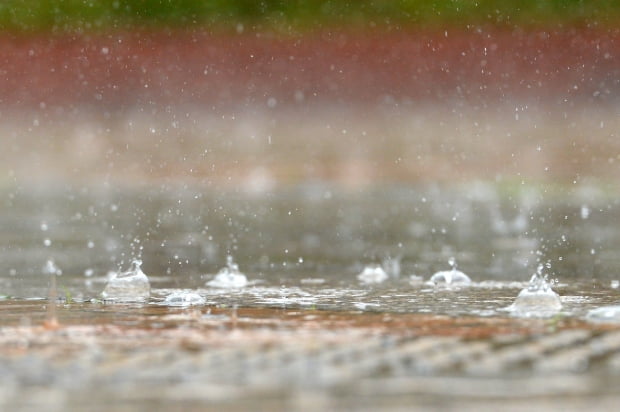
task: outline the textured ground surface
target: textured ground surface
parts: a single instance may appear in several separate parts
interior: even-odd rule
[[[550,410],[561,407],[579,409],[585,405],[608,410],[617,400],[614,387],[620,373],[620,333],[617,328],[588,325],[576,321],[455,318],[427,315],[346,313],[271,309],[192,309],[105,307],[90,304],[58,308],[62,325],[57,330],[38,326],[5,326],[0,329],[1,380],[0,404],[9,409],[88,410],[196,410],[203,408],[314,410],[320,409],[371,410],[378,408],[397,410],[418,407],[472,410],[505,402],[514,410],[535,406]],[[1,310],[21,309],[24,321],[41,322],[45,302],[4,302]]]

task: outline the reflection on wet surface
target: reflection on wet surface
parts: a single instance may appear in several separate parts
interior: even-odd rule
[[[392,282],[417,278],[428,280],[433,273],[448,269],[451,256],[474,282],[495,281],[527,282],[539,263],[549,264],[548,277],[567,284],[574,280],[612,282],[620,264],[615,254],[620,238],[612,223],[620,218],[620,206],[602,188],[572,188],[562,196],[548,192],[547,188],[498,187],[481,183],[444,188],[435,186],[390,186],[361,191],[337,189],[327,184],[316,183],[264,192],[261,196],[233,191],[211,191],[202,187],[128,189],[55,187],[27,192],[20,188],[4,189],[1,218],[3,227],[1,249],[2,294],[23,297],[47,296],[47,281],[41,278],[46,262],[51,259],[63,271],[58,283],[75,297],[98,295],[111,271],[125,271],[133,258],[142,258],[144,271],[155,287],[198,288],[212,280],[231,254],[250,284],[269,287],[324,281],[323,287],[362,287],[356,276],[369,264],[381,264]]]

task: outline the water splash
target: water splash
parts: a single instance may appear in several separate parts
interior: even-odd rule
[[[48,303],[46,319],[43,326],[48,329],[55,329],[59,327],[58,319],[56,313],[56,302],[58,293],[57,292],[56,277],[61,275],[62,273],[61,269],[51,259],[46,261],[46,264],[43,269],[43,274],[50,277],[50,283],[48,295]]]
[[[62,270],[57,266],[53,260],[49,259],[46,263],[43,269],[43,274],[51,276],[51,275],[55,275],[58,276],[62,275]]]
[[[174,292],[167,296],[164,301],[163,304],[167,306],[182,307],[204,305],[206,302],[205,298],[198,294],[193,292],[177,291],[179,292]]]
[[[590,310],[586,316],[586,320],[591,322],[602,323],[620,323],[620,306],[605,306]]]
[[[394,257],[389,256],[384,259],[382,263],[382,267],[389,276],[394,278],[398,278],[401,273],[401,265],[402,255],[398,255]]]
[[[372,265],[370,266],[366,266],[363,270],[357,277],[360,282],[367,284],[373,284],[380,283],[384,281],[388,278],[388,275],[381,266],[377,265]]]
[[[216,274],[215,278],[206,283],[208,286],[222,288],[241,288],[247,285],[248,281],[245,275],[239,271],[238,265],[234,261],[230,254],[227,258],[227,265]]]
[[[440,271],[433,274],[429,281],[432,285],[467,285],[471,283],[471,279],[464,273],[458,270],[457,269],[457,264],[455,258],[451,257],[448,261],[449,265],[451,266],[451,270],[445,271]]]
[[[104,300],[108,300],[122,302],[142,302],[147,300],[150,296],[150,284],[148,278],[141,269],[142,261],[137,259],[132,261],[130,269],[127,271],[119,274],[113,273],[101,295]]]
[[[558,294],[551,289],[552,284],[548,279],[548,275],[543,273],[544,266],[541,264],[537,267],[537,271],[533,274],[527,287],[521,290],[513,304],[506,309],[518,317],[547,317],[555,314],[563,308]]]

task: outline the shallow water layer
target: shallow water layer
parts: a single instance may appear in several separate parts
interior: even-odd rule
[[[562,194],[549,193],[545,187],[509,188],[477,183],[449,188],[393,186],[360,191],[343,189],[319,182],[257,193],[208,190],[203,187],[152,187],[140,189],[89,187],[50,187],[43,189],[5,188],[1,210],[0,277],[2,295],[25,297],[47,297],[47,280],[42,271],[50,259],[60,268],[59,285],[75,296],[93,296],[99,292],[109,271],[125,271],[133,258],[142,258],[142,267],[155,287],[202,288],[225,264],[230,254],[250,281],[266,287],[318,282],[337,287],[360,285],[356,277],[366,265],[381,264],[392,279],[404,280],[416,275],[427,281],[434,272],[449,269],[448,260],[455,256],[459,268],[474,281],[527,281],[539,263],[548,264],[548,277],[569,283],[575,280],[610,282],[619,274],[620,262],[615,252],[620,244],[620,232],[613,225],[620,217],[620,204],[602,189],[594,187],[569,188]]]
[[[152,187],[141,189],[51,187],[27,191],[20,188],[6,189],[0,217],[4,227],[0,252],[0,294],[7,297],[38,298],[48,297],[50,261],[57,267],[57,295],[63,300],[82,302],[99,298],[113,272],[125,272],[133,259],[140,258],[153,290],[150,303],[157,303],[179,289],[193,291],[205,298],[208,306],[291,307],[389,312],[498,315],[500,309],[509,305],[541,263],[561,294],[565,313],[580,316],[593,305],[618,303],[617,276],[620,264],[614,253],[620,243],[620,232],[610,224],[620,217],[620,205],[600,187],[579,187],[551,193],[547,187],[507,187],[479,183],[450,187],[426,186],[393,186],[355,192],[317,182],[296,187],[275,189],[258,194],[235,191],[210,191],[202,187]],[[444,287],[427,283],[433,273],[448,270],[453,263],[473,280],[471,285]],[[216,274],[228,264],[238,265],[248,282],[231,288],[212,287]],[[377,282],[362,282],[358,276],[369,265],[387,273]]]

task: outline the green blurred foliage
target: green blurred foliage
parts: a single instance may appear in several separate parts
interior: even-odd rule
[[[553,25],[572,24],[609,25],[616,24],[620,17],[620,0],[615,0],[1,0],[0,5],[0,29],[23,31],[50,30],[60,31],[108,29],[112,28],[161,26],[170,27],[183,27],[194,25],[227,28],[241,23],[262,28],[291,29],[301,29],[340,25],[351,26],[410,26],[475,25],[486,24],[515,26],[520,25]]]

